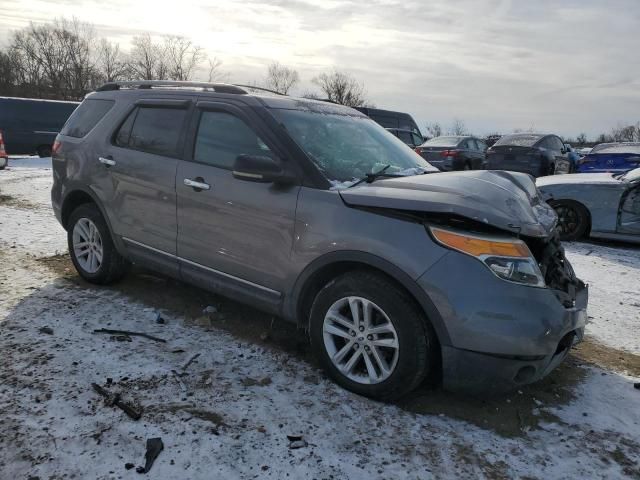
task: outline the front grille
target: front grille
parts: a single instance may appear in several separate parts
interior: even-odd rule
[[[566,259],[564,251],[556,231],[552,236],[546,239],[523,238],[534,256],[545,279],[545,283],[552,289],[558,298],[565,307],[569,308],[575,305],[576,292],[584,288],[583,282],[578,279],[569,261]]]

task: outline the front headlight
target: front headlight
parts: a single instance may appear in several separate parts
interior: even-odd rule
[[[545,287],[544,279],[535,259],[526,244],[520,239],[478,235],[474,235],[464,232],[448,230],[437,227],[430,227],[430,231],[435,239],[444,246],[461,252],[474,257],[479,260],[497,276],[505,280],[531,286]]]

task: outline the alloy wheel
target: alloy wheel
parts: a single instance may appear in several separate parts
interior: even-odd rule
[[[580,216],[576,210],[566,205],[560,205],[556,207],[556,212],[558,216],[558,226],[560,235],[567,237],[576,233],[580,227],[581,220]]]
[[[373,302],[362,297],[350,296],[339,299],[328,309],[323,322],[323,338],[326,351],[333,365],[345,376],[355,382],[362,384],[374,384],[382,382],[391,376],[398,362],[399,350],[399,340],[394,325],[384,311]]]
[[[97,272],[102,264],[104,250],[101,236],[95,224],[89,218],[80,218],[74,226],[72,236],[73,253],[80,267],[87,272],[92,274]]]

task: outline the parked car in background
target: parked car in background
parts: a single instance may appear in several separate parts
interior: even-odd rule
[[[420,134],[410,130],[406,129],[387,128],[388,131],[393,134],[401,140],[410,147],[414,148],[424,143],[424,140]]]
[[[417,153],[434,166],[442,171],[463,170],[477,170],[486,168],[486,145],[483,140],[470,136],[440,136],[429,140],[415,149]]]
[[[567,158],[570,163],[570,168],[569,173],[574,173],[577,171],[578,163],[582,157],[570,144],[566,143],[564,144],[567,154]]]
[[[487,150],[487,160],[488,168],[492,170],[506,170],[527,173],[535,177],[564,173],[570,173],[570,162],[568,158],[568,154],[562,141],[558,136],[551,134],[519,133],[504,136]]]
[[[586,155],[578,162],[578,172],[623,172],[640,166],[640,143],[636,142],[622,142],[620,143],[605,143],[597,145]]]
[[[544,198],[557,212],[560,238],[564,240],[573,240],[587,236],[640,243],[640,167],[627,172],[609,173],[588,173],[539,178],[536,183]]]
[[[417,134],[422,138],[423,137],[414,119],[408,113],[365,107],[355,107],[355,109],[363,113],[380,125],[386,128],[400,129],[407,130]]]
[[[484,140],[487,146],[490,147],[494,145],[494,144],[503,136],[498,134],[494,134],[492,135],[488,135]]]
[[[7,154],[12,155],[26,155],[37,154],[41,157],[51,156],[51,149],[56,136],[71,114],[80,103],[75,102],[5,97],[0,97],[0,131],[3,137]]]
[[[345,388],[366,396],[387,400],[402,396],[427,379],[441,379],[446,390],[497,393],[539,380],[556,367],[584,335],[588,289],[575,275],[557,238],[555,213],[539,196],[532,179],[525,174],[482,171],[440,173],[400,141],[362,113],[344,106],[300,98],[254,95],[237,86],[191,82],[141,81],[105,85],[86,98],[58,135],[52,159],[54,179],[51,194],[53,210],[67,232],[70,256],[80,276],[98,285],[113,282],[124,275],[131,261],[294,321],[309,332],[312,348],[329,375]]]

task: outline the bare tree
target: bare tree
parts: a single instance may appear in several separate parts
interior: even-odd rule
[[[133,76],[142,80],[150,80],[165,79],[168,70],[165,58],[165,53],[163,45],[155,42],[149,33],[134,37],[132,41],[132,49],[130,54],[131,62],[131,68]]]
[[[97,66],[98,74],[103,82],[115,82],[128,77],[130,72],[130,66],[120,49],[120,45],[116,43],[112,43],[105,39],[101,39],[98,46],[97,59]]]
[[[576,140],[578,144],[583,145],[587,142],[587,138],[585,133],[581,133],[577,136]]]
[[[347,73],[336,71],[329,73],[323,73],[314,78],[312,82],[318,86],[330,101],[340,104],[355,107],[364,106],[367,102],[364,86]]]
[[[92,60],[91,49],[94,35],[92,26],[74,19],[70,20],[58,19],[49,24],[36,26],[32,24],[20,31],[15,32],[10,41],[9,53],[14,63],[16,80],[28,95],[69,99],[79,99],[94,86],[96,79],[95,66]]]
[[[456,118],[452,123],[452,124],[449,130],[449,134],[458,136],[467,134],[467,129],[463,120]]]
[[[283,94],[288,94],[291,89],[299,82],[299,75],[297,71],[281,64],[277,62],[273,62],[268,66],[267,75],[265,81],[265,86],[270,89]]]
[[[166,36],[164,39],[164,53],[166,57],[167,69],[167,77],[174,80],[182,81],[191,80],[194,71],[206,57],[204,50],[185,37],[181,36]]]
[[[430,137],[438,137],[442,135],[443,131],[441,124],[438,122],[433,122],[426,124],[426,130],[428,133]]]
[[[215,57],[212,58],[208,59],[208,82],[210,83],[223,82],[227,80],[230,75],[222,70],[223,61]]]

